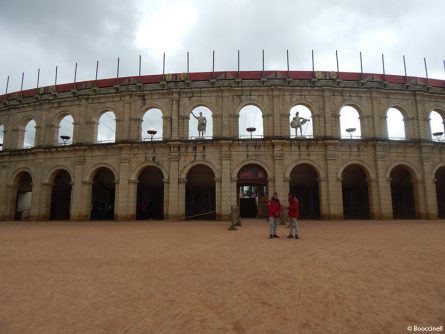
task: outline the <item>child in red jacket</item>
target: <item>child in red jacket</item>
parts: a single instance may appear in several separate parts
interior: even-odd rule
[[[288,212],[289,221],[290,233],[288,237],[288,238],[292,238],[299,239],[298,233],[298,229],[297,218],[299,218],[300,214],[299,207],[299,202],[295,195],[293,195],[289,193],[288,198],[289,205]]]
[[[280,238],[279,237],[276,233],[277,227],[279,220],[281,212],[282,206],[278,198],[278,194],[275,192],[270,200],[268,204],[269,228],[269,235],[270,239],[276,238]]]

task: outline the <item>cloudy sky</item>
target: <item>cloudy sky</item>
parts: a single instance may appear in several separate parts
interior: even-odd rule
[[[336,70],[335,50],[339,51],[340,71],[360,72],[359,51],[363,54],[364,72],[382,73],[381,54],[384,53],[386,73],[404,75],[402,56],[406,56],[408,75],[425,76],[424,57],[427,59],[429,78],[445,79],[445,31],[444,24],[445,0],[340,0],[334,1],[308,0],[211,0],[144,0],[81,0],[73,1],[51,0],[0,0],[0,94],[5,93],[7,76],[10,76],[8,92],[19,90],[22,72],[25,72],[24,89],[36,87],[37,71],[40,67],[40,86],[53,85],[55,69],[58,65],[58,83],[72,82],[74,78],[74,63],[78,63],[77,81],[94,79],[96,63],[99,59],[99,78],[116,76],[117,57],[120,57],[120,76],[138,75],[138,57],[142,54],[142,74],[162,73],[162,53],[166,52],[166,72],[184,72],[186,68],[186,52],[190,51],[190,71],[210,71],[212,67],[212,50],[216,51],[216,70],[233,70],[237,68],[237,49],[241,50],[241,70],[261,70],[261,50],[265,50],[265,70],[286,70],[286,50],[289,50],[291,70],[311,70],[311,50],[315,51],[315,70]]]

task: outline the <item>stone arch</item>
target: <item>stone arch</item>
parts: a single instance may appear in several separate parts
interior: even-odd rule
[[[320,217],[320,174],[318,169],[313,164],[307,163],[297,163],[293,167],[289,172],[289,192],[297,197],[300,203],[300,218],[319,219]]]
[[[194,219],[216,219],[216,174],[208,165],[197,162],[192,167],[188,169],[186,176],[185,195],[185,214],[187,218]]]
[[[69,172],[64,168],[55,170],[52,174],[51,191],[50,203],[49,208],[50,208],[49,217],[50,220],[69,220],[70,218],[71,203],[72,183],[72,178]]]
[[[301,103],[297,103],[293,104],[289,109],[288,107],[289,123],[290,135],[291,139],[293,137],[297,137],[297,129],[294,130],[295,132],[295,136],[293,135],[293,127],[292,129],[291,124],[294,114],[295,116],[297,111],[301,114],[302,110],[296,110],[295,113],[291,111],[297,107],[301,106],[305,108],[309,111],[310,114],[309,119],[308,116],[309,115],[303,114],[298,116],[305,118],[310,120],[309,121],[302,125],[301,130],[302,136],[308,136],[313,137],[314,113],[312,106],[308,103],[304,102]],[[305,133],[303,133],[303,128],[305,131]],[[307,130],[309,130],[307,134],[306,133]]]
[[[35,176],[32,174],[34,174],[30,168],[26,167],[20,167],[12,172],[8,178],[9,181],[8,184],[15,185],[17,184],[19,175],[23,172],[25,172],[29,174],[30,175],[32,180],[34,180]]]
[[[108,167],[99,167],[93,170],[91,186],[92,187],[91,196],[91,220],[110,220],[114,219],[116,189],[115,184],[117,183],[116,174],[113,170]]]
[[[385,113],[387,132],[388,139],[402,140],[406,140],[408,131],[407,125],[408,113],[405,108],[404,108],[399,105],[391,105],[386,109]],[[402,120],[398,119],[395,111],[399,112],[402,117]],[[392,116],[388,116],[389,112],[391,112]],[[389,122],[391,122],[391,127],[389,123]]]
[[[35,182],[33,176],[27,168],[21,168],[15,171],[13,178],[14,193],[12,198],[14,202],[12,206],[14,209],[14,220],[25,220],[30,218],[31,212],[31,208],[33,193],[33,183]]]
[[[429,133],[431,140],[436,141],[443,141],[444,139],[445,125],[445,112],[439,109],[432,109],[432,110],[428,112],[427,119],[430,121],[428,122],[429,128]],[[434,117],[437,119],[433,119],[433,117],[437,113],[438,117]]]
[[[387,180],[390,180],[391,176],[390,178],[391,170],[395,167],[399,165],[405,166],[410,172],[413,177],[413,181],[418,182],[421,178],[420,173],[417,169],[411,162],[407,161],[397,161],[392,163],[388,166],[388,167],[386,171],[386,175],[385,175]]]
[[[34,147],[36,143],[37,131],[36,127],[37,129],[38,124],[37,119],[34,115],[30,114],[21,118],[17,124],[18,126],[19,133],[17,146],[19,149],[22,148]],[[33,138],[30,138],[32,145],[29,145],[29,140],[26,139],[27,133],[27,128],[31,121],[35,123],[35,128],[32,133],[33,133]]]
[[[97,143],[115,142],[116,140],[118,115],[113,109],[109,109],[101,108],[101,110],[96,113],[97,118],[96,118],[94,130],[95,138]],[[103,116],[108,113],[112,113],[114,117],[114,123],[113,125],[110,119],[110,124],[106,124],[104,119],[104,123],[100,123]],[[111,114],[109,114],[111,119]]]
[[[200,108],[199,112],[203,112],[203,116],[205,117],[207,122],[205,132],[203,138],[213,138],[214,134],[213,133],[213,123],[214,113],[213,109],[209,107],[209,104],[205,103],[195,103],[193,108],[189,108],[189,112],[188,117],[189,115],[188,131],[190,139],[194,138],[199,137],[198,126],[198,120],[195,119],[191,113]],[[193,113],[199,118],[199,114]],[[200,109],[202,108],[205,110]]]
[[[350,102],[348,103],[343,103],[340,107],[338,111],[338,125],[340,130],[339,132],[339,136],[344,139],[361,139],[365,130],[363,122],[364,118],[364,114],[362,109],[355,103]],[[352,118],[351,115],[348,119],[345,113],[357,114],[357,118]],[[343,110],[343,115],[341,114]]]
[[[265,125],[264,118],[264,108],[261,104],[256,101],[242,101],[237,108],[238,122],[237,126],[238,130],[238,138],[243,138],[247,139],[251,137],[256,138],[260,138],[264,137],[264,129]],[[255,116],[252,122],[247,123],[247,108],[254,107]],[[257,129],[254,132],[250,133],[245,130],[249,127]],[[260,113],[262,119],[258,119]],[[242,111],[245,110],[245,112]]]
[[[117,169],[112,165],[108,163],[97,163],[90,167],[88,171],[85,175],[83,181],[84,182],[91,183],[93,180],[95,172],[100,168],[107,168],[111,170],[115,176],[115,183],[118,183],[118,176]]]
[[[416,200],[418,196],[415,184],[417,180],[415,170],[408,165],[403,163],[399,163],[394,165],[389,171],[389,178],[391,193],[393,216],[395,218],[415,218],[419,209],[416,204]]]
[[[136,219],[155,219],[162,220],[164,216],[164,175],[162,170],[157,165],[149,164],[138,171],[137,176],[136,215]]]
[[[137,181],[139,177],[143,170],[147,167],[155,167],[159,169],[162,172],[164,181],[168,181],[168,173],[166,169],[162,166],[159,164],[152,162],[143,162],[138,165],[133,171],[130,176],[129,179],[130,182],[133,182]]]
[[[434,168],[433,171],[432,177],[435,183],[435,184],[437,207],[438,212],[437,213],[438,218],[442,219],[445,218],[445,164],[442,163]]]
[[[245,165],[254,164],[261,166],[266,172],[268,176],[269,179],[271,179],[273,174],[271,168],[264,162],[260,160],[254,159],[247,159],[235,166],[232,170],[232,180],[237,180],[238,174],[239,172]]]
[[[191,162],[190,162],[183,167],[180,173],[180,180],[186,180],[187,175],[192,168],[196,165],[201,164],[199,165],[204,165],[210,168],[213,172],[215,176],[215,178],[220,178],[220,170],[212,163],[206,160],[195,160]]]
[[[286,180],[290,180],[290,175],[293,169],[297,166],[302,164],[306,164],[309,165],[316,170],[317,174],[320,179],[325,178],[326,176],[322,168],[314,161],[307,159],[301,159],[303,160],[298,160],[298,162],[296,162],[288,166],[284,174],[284,179]]]
[[[140,119],[141,120],[139,133],[140,133],[142,141],[153,140],[151,139],[158,140],[162,140],[164,136],[163,129],[164,131],[164,115],[162,109],[153,107],[149,107],[151,108],[146,109]],[[158,114],[160,113],[160,117],[157,115],[152,116],[150,122],[147,115],[153,114],[155,111],[159,111]],[[156,122],[156,120],[160,120],[160,126],[158,127],[154,126],[153,118]],[[157,133],[153,135],[146,132],[150,130],[156,131]]]
[[[349,163],[341,169],[343,209],[343,217],[346,219],[370,219],[370,185],[369,187],[370,174],[369,170],[362,164],[354,163]]]
[[[344,169],[353,164],[358,165],[364,169],[366,173],[367,179],[372,180],[376,178],[375,174],[367,163],[361,160],[351,160],[340,166],[340,167],[337,174],[337,179],[341,180]]]
[[[161,104],[154,102],[150,102],[145,104],[140,108],[139,107],[138,115],[137,115],[139,119],[142,119],[145,113],[150,110],[153,109],[159,109],[164,115],[164,111],[162,110],[166,109]]]
[[[5,135],[4,136],[5,131],[5,127],[4,123],[0,120],[0,151],[3,150],[4,143],[4,139]]]
[[[75,124],[76,120],[72,113],[66,110],[63,110],[58,113],[57,113],[53,119],[53,124],[52,124],[55,130],[54,133],[54,143],[57,144],[63,143],[65,144],[67,143],[72,144],[74,141]],[[70,133],[62,133],[60,132],[61,122],[68,116],[72,117],[72,129],[68,132]],[[66,136],[66,135],[70,136],[70,140],[61,140],[60,136],[62,135]]]
[[[51,167],[49,170],[45,171],[45,173],[42,179],[42,183],[46,184],[50,184],[54,182],[54,178],[56,173],[61,170],[63,170],[67,172],[71,178],[72,182],[74,182],[74,174],[71,168],[67,166],[63,165],[58,165]]]

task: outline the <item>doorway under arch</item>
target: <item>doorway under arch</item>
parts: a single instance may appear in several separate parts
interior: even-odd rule
[[[392,169],[390,174],[391,184],[391,192],[393,215],[394,218],[404,218],[408,219],[412,218],[416,218],[415,198],[412,175],[410,171],[406,166],[398,165]]]
[[[370,219],[369,200],[369,195],[367,175],[363,168],[359,165],[353,164],[348,166],[343,170],[342,177],[342,187],[343,209],[343,214],[345,219]]]
[[[63,170],[59,170],[55,176],[52,188],[51,198],[50,215],[50,220],[69,220],[70,218],[71,188],[72,190],[71,181],[71,177],[67,171]]]
[[[154,166],[148,166],[143,169],[138,178],[137,193],[137,198],[136,219],[140,220],[147,219],[163,220],[164,192],[164,183],[163,179],[164,177],[162,171],[158,168]]]
[[[200,164],[192,167],[187,174],[185,204],[185,211],[187,219],[191,219],[212,220],[216,219],[216,199],[215,176],[211,168],[205,165]]]
[[[91,220],[110,220],[114,219],[115,195],[115,177],[112,171],[105,167],[100,167],[96,172],[93,179],[92,192],[92,201]]]
[[[31,175],[27,172],[23,172],[18,175],[16,203],[15,208],[15,220],[26,220],[30,218],[31,205],[32,195],[32,179]]]
[[[314,167],[308,164],[300,164],[293,168],[290,175],[289,190],[290,193],[296,195],[300,204],[300,218],[313,219],[320,219],[320,206],[319,191],[318,174]]]
[[[442,218],[441,219],[445,218],[445,166],[442,166],[437,170],[435,174],[436,184],[436,192],[438,211],[438,218]]]
[[[248,164],[241,168],[238,173],[237,188],[237,194],[240,211],[240,218],[248,218],[267,217],[268,189],[268,176],[266,170],[258,164]]]

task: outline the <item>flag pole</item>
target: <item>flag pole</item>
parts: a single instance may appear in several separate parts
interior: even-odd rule
[[[98,76],[99,64],[99,60],[97,60],[96,65],[96,69],[95,80],[97,83]]]
[[[286,53],[287,67],[288,77],[289,79],[289,71],[290,73],[289,66],[289,51],[287,48]]]
[[[24,72],[22,72],[21,84],[21,88],[20,91],[24,90],[23,89],[24,76]]]
[[[337,71],[337,75],[339,72],[339,63],[338,56],[338,52],[336,49],[336,59]]]
[[[7,96],[8,92],[9,82],[9,78],[10,78],[8,74],[7,79],[5,93]]]
[[[40,72],[40,67],[38,70],[37,77],[37,82],[36,87],[38,90],[39,86],[39,82]]]
[[[76,83],[77,75],[77,65],[78,65],[76,61],[75,66],[74,79],[74,83]]]

